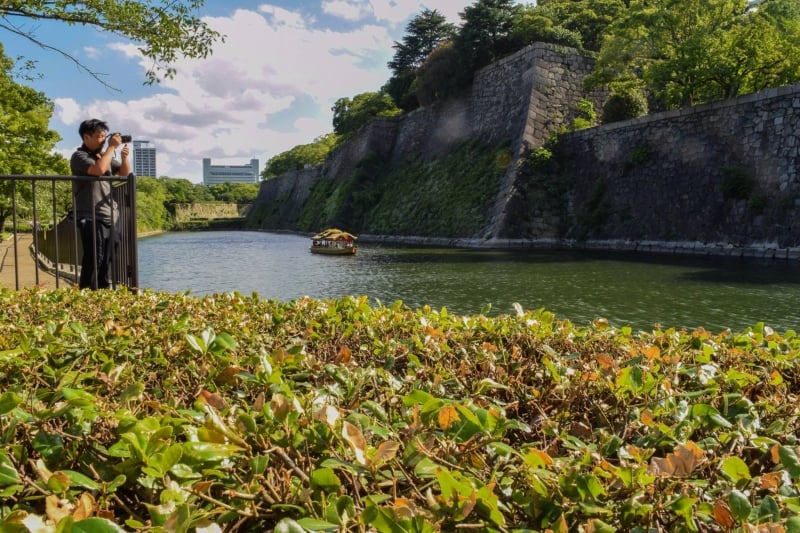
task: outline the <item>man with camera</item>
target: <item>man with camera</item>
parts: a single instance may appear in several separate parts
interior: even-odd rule
[[[131,171],[128,143],[132,137],[116,133],[108,134],[108,127],[105,122],[97,119],[90,119],[82,122],[79,127],[79,134],[83,143],[73,154],[70,162],[72,175],[80,178],[73,181],[73,194],[75,198],[75,216],[80,233],[83,250],[79,288],[110,288],[109,267],[118,237],[118,228],[115,228],[119,215],[118,207],[112,197],[112,185],[110,181],[96,180],[90,178],[104,176],[128,176]],[[115,150],[121,146],[121,160],[115,159]],[[107,140],[107,148],[103,149]]]

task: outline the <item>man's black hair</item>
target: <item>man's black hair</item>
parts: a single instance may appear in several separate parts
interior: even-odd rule
[[[92,134],[98,131],[108,131],[108,127],[105,121],[97,119],[87,119],[82,122],[79,127],[79,134],[82,140],[85,133]]]

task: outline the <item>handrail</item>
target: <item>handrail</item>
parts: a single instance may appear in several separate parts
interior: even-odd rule
[[[107,181],[112,183],[112,217],[119,221],[111,229],[111,240],[117,243],[111,262],[111,287],[115,289],[121,285],[135,290],[139,287],[138,270],[138,254],[136,224],[136,178],[133,173],[126,177],[108,176],[97,177],[91,176],[17,175],[0,175],[0,197],[10,195],[11,212],[0,210],[0,224],[10,216],[12,224],[13,244],[9,249],[13,249],[14,265],[14,286],[17,291],[23,286],[19,268],[21,259],[19,237],[21,233],[19,219],[23,216],[30,217],[32,242],[30,246],[33,266],[34,284],[40,285],[40,272],[54,276],[56,288],[60,287],[62,280],[76,286],[80,270],[80,265],[83,252],[77,220],[70,214],[76,212],[75,198],[72,190],[58,189],[56,184],[62,182],[74,183],[78,181]],[[40,210],[37,196],[42,194],[49,195],[50,209]],[[64,199],[67,194],[71,197],[71,207]],[[49,192],[40,182],[50,183]],[[10,280],[7,273],[0,279]]]

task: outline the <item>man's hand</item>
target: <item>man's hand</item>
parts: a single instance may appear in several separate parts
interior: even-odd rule
[[[112,150],[121,145],[122,144],[121,135],[118,133],[116,133],[112,135],[107,139],[108,145],[108,149]]]
[[[123,161],[127,159],[129,155],[130,149],[128,143],[124,144],[120,153]]]

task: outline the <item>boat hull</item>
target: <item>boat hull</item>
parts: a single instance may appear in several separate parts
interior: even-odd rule
[[[326,255],[355,255],[357,251],[357,247],[347,247],[339,248],[335,247],[317,246],[311,246],[310,249],[311,253]]]

